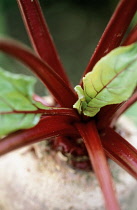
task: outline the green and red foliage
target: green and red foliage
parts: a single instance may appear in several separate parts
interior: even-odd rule
[[[116,210],[120,208],[116,198],[109,169],[107,165],[107,160],[106,156],[113,160],[117,163],[133,176],[137,178],[137,150],[132,146],[114,130],[115,123],[118,117],[134,103],[137,99],[137,94],[136,89],[128,102],[119,104],[106,106],[102,108],[96,116],[91,118],[80,116],[74,108],[73,110],[73,105],[77,100],[77,96],[65,72],[60,60],[56,49],[43,16],[38,0],[17,0],[26,28],[33,47],[35,52],[28,49],[21,44],[12,40],[0,39],[0,50],[14,57],[22,62],[31,69],[34,73],[44,84],[48,89],[54,99],[54,106],[62,108],[63,109],[57,109],[42,111],[39,108],[35,113],[42,114],[39,122],[35,127],[28,129],[20,130],[8,135],[0,140],[0,155],[2,155],[13,150],[24,146],[30,144],[51,139],[52,148],[56,150],[61,149],[62,154],[71,153],[75,156],[85,156],[89,155],[90,160],[99,182],[103,193],[107,210]],[[121,0],[113,14],[98,44],[83,75],[91,71],[96,63],[104,56],[114,49],[122,45],[125,46],[133,43],[137,41],[137,27],[130,31],[126,38],[124,38],[126,31],[137,9],[137,0]],[[89,168],[89,161],[86,161],[80,164],[72,163],[72,164],[85,169]],[[35,95],[34,100],[38,99],[44,103],[46,102],[40,97]],[[80,138],[84,140],[78,143]]]

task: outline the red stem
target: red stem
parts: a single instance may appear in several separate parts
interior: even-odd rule
[[[70,124],[72,120],[71,117],[67,116],[59,116],[61,117],[56,116],[52,116],[50,117],[43,117],[38,124],[34,127],[30,129],[16,132],[0,140],[0,155],[2,155],[6,153],[21,147],[38,142],[44,140],[48,139],[51,137],[55,137],[60,135],[67,136],[78,136],[78,133],[74,126],[73,126]]]
[[[106,129],[105,128],[110,126],[112,121],[113,121],[113,118],[115,118],[115,114],[120,108],[124,102],[120,104],[109,105],[102,108],[101,109],[99,113],[98,113],[96,117],[97,121],[97,126],[99,131],[102,130]]]
[[[92,56],[88,65],[84,73],[84,75],[93,69],[94,66],[99,60],[113,49],[119,46],[128,27],[133,17],[136,12],[137,8],[137,0],[130,0],[132,1],[126,0],[121,0],[117,7],[104,32],[94,52],[93,56]]]
[[[106,208],[109,210],[118,210],[119,208],[119,206],[115,197],[115,193],[113,187],[110,172],[107,163],[106,159],[101,142],[95,125],[93,121],[91,121],[85,124],[76,124],[76,126],[81,135],[82,136],[89,154],[92,164],[100,184],[102,191],[103,192],[106,204]]]
[[[5,112],[1,111],[3,112],[0,111],[0,115],[5,114],[21,114],[19,113],[28,114],[41,114],[45,116],[56,116],[54,115],[61,116],[68,116],[72,118],[72,120],[78,121],[79,119],[79,117],[77,113],[74,109],[64,108],[51,108],[44,110],[45,109],[40,109],[33,111],[16,111],[16,110]]]
[[[50,66],[44,62],[34,54],[27,48],[17,42],[16,42],[12,40],[7,40],[1,39],[0,42],[0,50],[10,55],[15,57],[25,64],[30,67],[33,72],[40,78],[42,82],[46,85],[57,101],[61,106],[67,107],[71,108],[77,99],[77,98],[74,91],[68,86],[66,84],[56,72],[54,72],[54,70],[50,68]]]
[[[122,167],[129,173],[134,177],[137,179],[137,150],[123,138],[112,129],[111,128],[107,128],[105,132],[105,135],[101,135],[102,143],[106,153],[109,157]]]
[[[27,31],[30,39],[35,50],[43,60],[47,62],[51,68],[56,70],[56,71],[65,82],[67,84],[69,84],[69,81],[65,72],[64,71],[63,67],[60,60],[54,44],[46,22],[42,13],[42,11],[39,3],[38,0],[29,1],[27,0],[17,0],[26,28]]]
[[[135,42],[137,42],[137,24],[131,31],[126,38],[122,44],[124,46],[130,45],[131,44]]]
[[[118,118],[129,108],[131,107],[129,106],[132,106],[137,100],[137,91],[136,91],[129,100],[122,105],[115,113],[111,122],[110,126],[113,127],[115,124]]]
[[[108,126],[112,127],[114,126],[116,121],[120,115],[124,113],[132,104],[136,102],[137,94],[137,87],[135,91],[135,92],[127,102],[123,102],[119,104],[115,104],[103,107],[97,116],[97,125],[99,130],[101,130],[105,128],[106,127],[110,127]]]

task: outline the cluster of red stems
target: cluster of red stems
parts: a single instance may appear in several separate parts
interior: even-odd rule
[[[7,136],[0,140],[0,155],[2,155],[17,148],[45,140],[50,138],[54,149],[62,151],[63,154],[71,154],[75,157],[83,157],[88,155],[101,187],[105,201],[106,209],[111,210],[116,210],[120,209],[114,191],[110,173],[107,164],[106,156],[113,160],[134,177],[137,178],[137,150],[114,130],[116,119],[137,100],[137,93],[136,89],[129,100],[120,104],[107,106],[101,109],[99,113],[95,117],[86,119],[82,116],[78,115],[77,111],[72,108],[77,99],[77,97],[61,63],[54,44],[43,16],[38,0],[17,0],[25,25],[35,53],[15,41],[11,40],[0,39],[0,50],[14,57],[22,62],[29,67],[44,84],[48,89],[55,100],[55,106],[59,106],[67,109],[60,109],[48,110],[46,115],[43,111],[39,124],[30,129],[15,132]],[[118,5],[112,16],[92,56],[83,76],[88,72],[91,71],[99,59],[115,48],[121,45],[125,46],[137,41],[137,26],[135,26],[123,40],[125,33],[137,9],[137,0],[121,0]],[[88,168],[88,161],[80,161],[72,163],[80,168]],[[44,100],[39,96],[35,95],[34,99],[46,104]],[[35,113],[39,113],[38,109]],[[79,140],[83,138],[83,142]]]

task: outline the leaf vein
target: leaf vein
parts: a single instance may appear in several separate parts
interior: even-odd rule
[[[126,67],[127,68],[125,68],[114,76],[108,83],[104,86],[103,87],[100,91],[98,91],[95,97],[105,88],[119,75],[124,71],[126,71],[131,64],[132,63],[136,61],[137,59],[136,57],[135,59],[130,62]]]
[[[7,105],[13,110],[15,110],[13,106],[7,102],[8,101],[4,99],[6,98],[3,98],[1,95],[0,98],[1,102],[2,101]]]

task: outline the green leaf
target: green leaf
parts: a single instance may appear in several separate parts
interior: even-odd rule
[[[25,129],[30,128],[34,126],[39,122],[41,114],[39,113],[29,113],[30,110],[31,111],[36,111],[40,108],[41,109],[45,109],[47,108],[40,103],[33,100],[34,85],[36,81],[35,78],[28,76],[13,74],[8,72],[1,69],[0,70],[0,137],[1,137],[19,129]],[[27,111],[28,113],[24,113]]]
[[[101,107],[111,104],[116,104],[125,101],[130,97],[134,90],[137,85],[137,43],[136,43],[126,47],[119,47],[113,50],[107,55],[100,59],[98,63],[96,64],[91,72],[87,73],[83,79],[83,90],[81,86],[76,86],[75,89],[78,95],[78,100],[73,106],[73,108],[76,108],[80,114],[82,113],[87,116],[93,117],[98,113]]]

